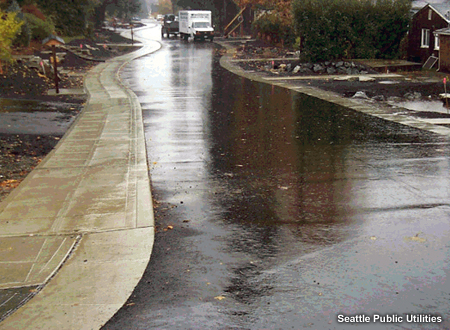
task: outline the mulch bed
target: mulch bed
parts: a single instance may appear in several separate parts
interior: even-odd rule
[[[17,135],[5,134],[0,134],[0,201],[6,197],[24,178],[31,170],[38,165],[41,161],[56,145],[60,139],[60,136],[30,135],[21,134]]]

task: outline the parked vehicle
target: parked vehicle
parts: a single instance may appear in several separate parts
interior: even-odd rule
[[[179,15],[179,30],[180,36],[186,40],[190,37],[196,40],[203,40],[208,39],[212,42],[214,38],[214,29],[212,26],[212,15],[211,11],[201,10],[189,10],[185,11],[180,11],[178,15]]]
[[[164,38],[165,34],[169,39],[170,35],[170,34],[177,35],[178,35],[179,31],[179,26],[178,17],[173,14],[166,14],[163,19],[161,31],[161,37]]]

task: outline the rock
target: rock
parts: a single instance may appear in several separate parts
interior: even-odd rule
[[[315,64],[313,67],[313,71],[317,73],[324,72],[325,68],[321,65],[319,64]]]
[[[286,66],[287,68],[286,64],[280,64],[279,67],[281,71],[286,71]]]
[[[336,67],[339,68],[343,66],[344,64],[344,62],[340,61],[336,63]]]
[[[385,101],[385,99],[384,95],[376,95],[378,96],[374,96],[372,99],[375,101]]]
[[[328,67],[326,70],[328,74],[332,74],[336,73],[336,69],[333,67]]]
[[[298,73],[300,71],[301,67],[298,65],[293,69],[293,73]]]
[[[290,63],[289,62],[286,66],[286,71],[291,72],[292,68],[292,64]]]
[[[422,97],[421,93],[416,91],[414,92],[407,93],[403,96],[409,100],[420,100]]]
[[[388,98],[387,101],[390,102],[396,102],[396,103],[401,101],[401,98],[397,96],[392,96]]]
[[[365,99],[369,99],[369,98],[365,92],[363,91],[360,91],[356,92],[352,98]]]
[[[359,79],[360,82],[368,82],[375,81],[376,79],[372,77],[362,76],[360,76]]]

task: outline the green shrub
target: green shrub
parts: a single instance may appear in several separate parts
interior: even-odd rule
[[[293,7],[293,12],[297,36],[301,39],[300,49],[302,58],[309,61],[318,61],[351,58],[398,58],[400,42],[407,32],[409,21],[409,13],[411,5],[410,0],[294,0]]]
[[[31,34],[31,39],[41,41],[47,37],[51,34],[54,33],[55,28],[51,21],[48,19],[45,21],[33,15],[34,14],[25,13],[24,15],[27,23],[29,27]]]
[[[11,46],[14,39],[17,33],[19,33],[21,26],[23,23],[16,18],[16,13],[11,12],[7,13],[3,12],[0,8],[0,61],[9,61],[11,58]]]

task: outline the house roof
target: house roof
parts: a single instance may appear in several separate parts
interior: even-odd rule
[[[429,2],[421,1],[413,1],[412,6],[412,10],[414,13],[414,15],[428,7],[432,9],[450,24],[450,0],[435,0],[433,1],[427,1]]]
[[[62,38],[52,34],[53,35],[51,35],[43,40],[42,43],[42,44],[46,45],[45,44],[51,40],[55,40],[62,44],[65,44],[64,40]]]
[[[441,29],[434,31],[434,34],[443,35],[450,35],[450,28],[444,28],[442,29]]]

